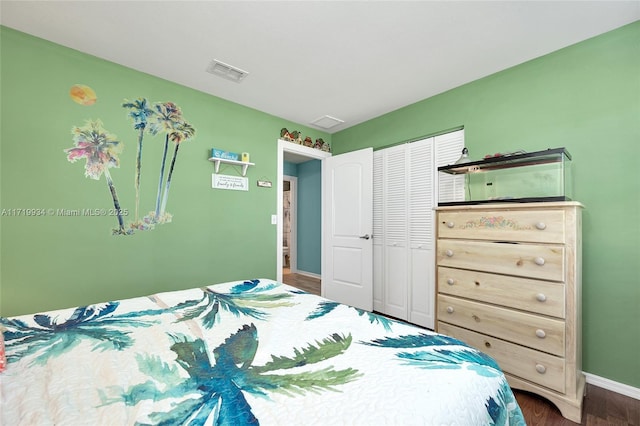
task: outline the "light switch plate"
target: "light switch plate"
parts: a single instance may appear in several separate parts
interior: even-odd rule
[[[277,215],[273,214],[275,215],[271,215],[271,223],[272,225],[276,225],[277,223]]]

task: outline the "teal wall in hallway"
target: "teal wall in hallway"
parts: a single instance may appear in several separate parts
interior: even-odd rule
[[[297,237],[296,241],[297,267],[298,272],[320,275],[321,271],[321,162],[317,160],[312,160],[302,163],[283,162],[284,175],[297,177],[297,200],[296,205]]]
[[[321,270],[321,162],[317,159],[298,164],[298,226],[297,230],[298,254],[297,267],[299,271],[320,275]]]

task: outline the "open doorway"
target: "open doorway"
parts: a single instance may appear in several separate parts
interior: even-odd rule
[[[300,164],[313,160],[322,160],[332,155],[331,154],[320,150],[289,142],[282,140],[278,140],[277,189],[277,246],[276,279],[280,282],[286,282],[283,278],[286,262],[285,254],[284,233],[285,229],[284,210],[285,167],[285,162],[296,164]],[[311,291],[307,288],[303,288],[311,281],[311,285],[315,288],[319,287],[322,276],[321,272],[313,275],[294,273],[288,274],[287,278],[288,284],[293,285],[306,291]],[[289,244],[289,265],[294,267],[295,271],[299,272],[299,248],[293,238],[288,241],[292,241],[296,246],[295,258],[292,258],[291,242]],[[296,197],[295,206],[299,207],[299,185],[296,185]],[[321,252],[321,240],[317,251]],[[298,232],[300,224],[296,220]],[[319,205],[318,214],[320,214],[321,208]],[[290,267],[288,272],[292,272]]]

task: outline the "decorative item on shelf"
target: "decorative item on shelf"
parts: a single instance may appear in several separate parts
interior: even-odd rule
[[[288,141],[300,144],[302,144],[302,139],[300,135],[300,132],[296,130],[290,132],[287,128],[282,128],[280,132],[280,137],[285,140]]]
[[[330,145],[321,138],[316,139],[314,143],[313,139],[309,136],[303,137],[301,133],[298,130],[290,131],[286,128],[282,128],[280,132],[280,138],[287,141],[327,152],[331,152]]]
[[[238,161],[240,157],[239,154],[214,148],[212,148],[211,155],[212,158],[217,158],[221,159],[228,160]]]
[[[244,162],[249,162],[250,160],[250,154],[247,152],[243,152],[241,155],[241,161]]]
[[[283,140],[292,141],[293,141],[293,139],[290,133],[287,128],[282,128],[280,132],[280,136]]]

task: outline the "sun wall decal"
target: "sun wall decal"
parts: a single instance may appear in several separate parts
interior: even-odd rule
[[[70,88],[69,94],[72,100],[77,103],[84,106],[89,106],[93,105],[97,101],[97,97],[95,91],[91,87],[81,84],[75,84]]]

